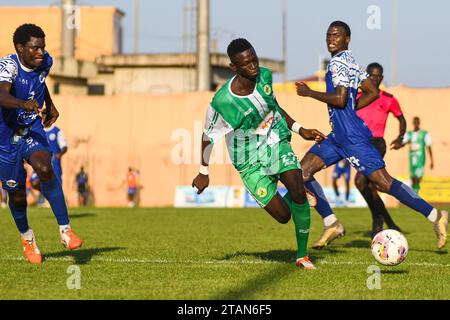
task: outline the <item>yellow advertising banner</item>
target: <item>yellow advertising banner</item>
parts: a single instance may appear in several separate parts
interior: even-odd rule
[[[440,177],[426,176],[421,180],[420,186],[419,195],[427,201],[434,203],[450,203],[450,177]],[[404,177],[399,177],[401,181],[405,181],[410,185],[409,178]]]

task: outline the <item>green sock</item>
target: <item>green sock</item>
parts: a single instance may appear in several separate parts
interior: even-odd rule
[[[412,187],[413,191],[418,194],[418,193],[420,189],[420,185],[418,184],[413,184]]]
[[[286,203],[290,210],[293,210],[291,209],[293,201],[291,196],[288,191],[283,197],[284,202]]]
[[[297,259],[303,257],[307,255],[307,247],[309,235],[310,221],[310,207],[308,202],[303,204],[299,204],[292,202],[291,212],[295,227],[298,250],[297,253]]]

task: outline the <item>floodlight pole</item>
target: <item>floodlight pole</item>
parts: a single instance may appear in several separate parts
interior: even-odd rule
[[[209,91],[211,84],[211,68],[210,64],[209,35],[209,0],[197,0],[197,19],[198,23],[197,38],[197,91]]]

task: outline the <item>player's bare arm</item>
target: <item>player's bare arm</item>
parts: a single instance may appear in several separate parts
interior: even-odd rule
[[[348,88],[341,86],[336,86],[335,92],[331,93],[321,92],[315,91],[309,88],[307,84],[303,82],[295,82],[297,94],[300,96],[306,97],[310,97],[314,99],[325,103],[333,107],[340,108],[345,108],[348,98]]]
[[[362,108],[370,104],[374,101],[379,98],[379,93],[380,95],[379,89],[375,86],[371,80],[367,78],[367,79],[363,80],[360,86],[361,91],[362,89],[362,94],[360,98],[358,99],[356,107],[357,110]]]
[[[398,117],[397,118],[399,122],[399,134],[397,138],[392,141],[390,145],[390,149],[398,150],[404,146],[403,142],[403,138],[406,132],[407,125],[406,120],[403,115],[401,115]]]
[[[427,147],[430,158],[430,169],[433,170],[434,166],[433,156],[431,146],[429,146]]]
[[[43,123],[45,127],[49,127],[54,123],[55,123],[59,116],[59,113],[52,101],[48,88],[45,85],[45,108],[43,113],[44,119],[43,118]]]
[[[33,99],[34,100],[25,100],[19,99],[15,97],[10,94],[11,87],[11,83],[7,82],[0,82],[0,105],[7,108],[18,109],[24,109],[28,111],[34,111],[38,113],[40,112],[39,105],[37,101]]]
[[[202,168],[207,167],[208,167],[209,163],[209,161],[212,149],[212,145],[209,139],[203,134],[202,138],[201,155],[202,155],[201,160]],[[194,179],[192,183],[192,187],[196,187],[198,191],[197,190],[197,194],[201,194],[208,186],[209,184],[209,175],[207,171],[202,171],[204,172],[199,172],[199,173]]]
[[[294,130],[293,126],[296,122],[284,109],[279,106],[278,106],[280,109],[284,117],[285,118],[289,129],[294,131],[300,135],[303,139],[308,140],[313,140],[318,143],[322,142],[325,138],[326,140],[326,135],[325,135],[318,130],[316,129],[307,129],[301,126],[298,130]]]

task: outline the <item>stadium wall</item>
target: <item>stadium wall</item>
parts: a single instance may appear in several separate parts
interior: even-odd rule
[[[163,96],[138,94],[96,97],[88,96],[55,95],[53,98],[60,111],[61,116],[57,123],[66,135],[70,149],[63,159],[63,182],[69,205],[73,206],[77,204],[76,186],[73,179],[82,164],[88,172],[95,206],[123,206],[127,205],[125,178],[129,165],[139,169],[142,188],[140,194],[140,206],[172,206],[176,185],[190,185],[198,170],[200,142],[206,109],[213,95],[210,91],[195,93]],[[442,89],[417,89],[402,87],[398,87],[388,90],[399,99],[410,129],[413,116],[421,117],[423,129],[429,130],[433,140],[433,153],[435,160],[435,169],[430,171],[428,162],[424,174],[439,177],[450,177],[450,170],[448,166],[450,162],[450,139],[448,121],[450,117],[450,88]],[[278,93],[277,98],[281,105],[299,122],[309,128],[317,128],[325,133],[329,132],[327,110],[324,104],[305,98],[301,98],[291,93]],[[223,164],[211,164],[211,185],[241,185],[240,177],[229,162],[224,145],[220,144],[213,156],[216,161]],[[388,151],[386,158],[388,172],[397,177],[408,176],[408,152],[405,148],[398,151]],[[295,153],[301,158],[311,145],[296,135],[292,139]],[[390,115],[385,136],[388,143],[398,135],[398,121]],[[328,169],[316,176],[323,185],[330,185],[332,169]],[[398,204],[389,196],[388,204],[392,206]]]

